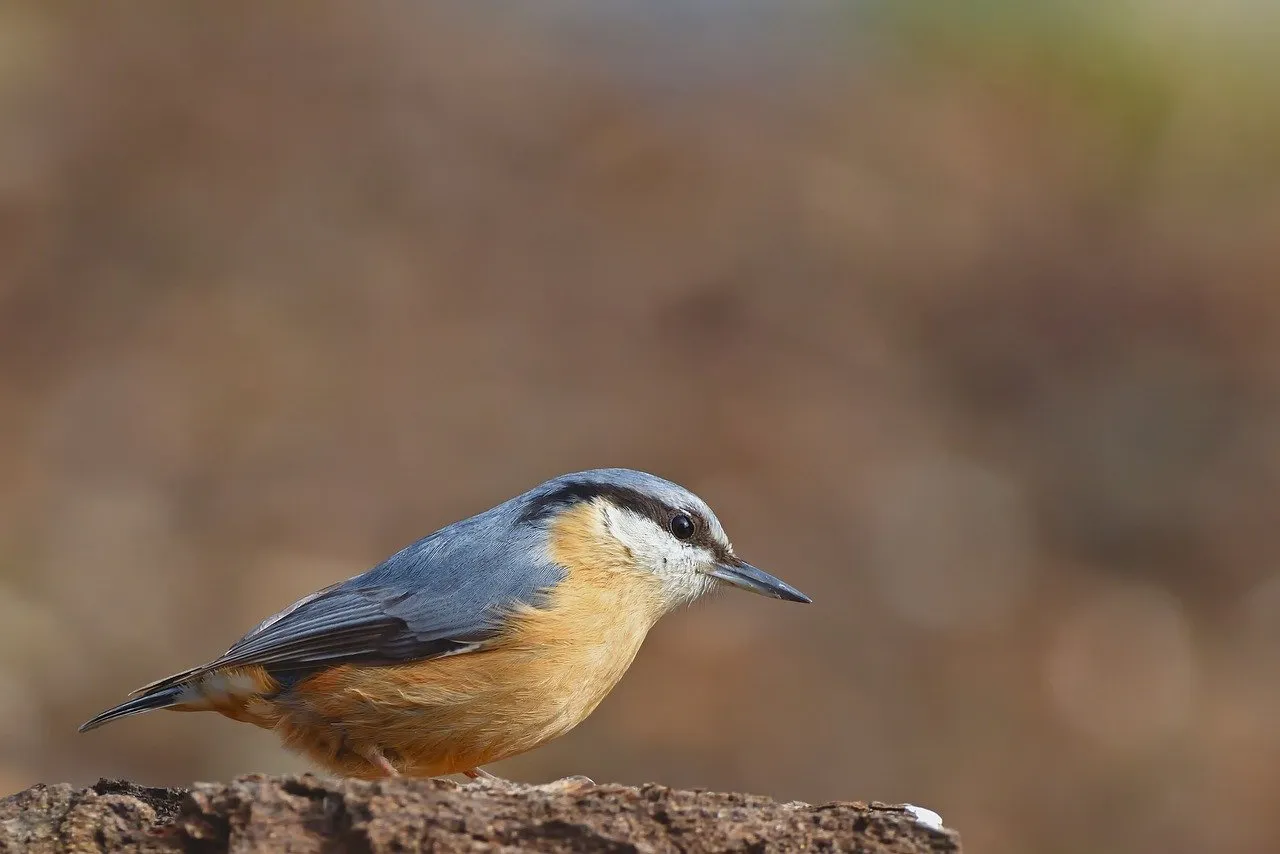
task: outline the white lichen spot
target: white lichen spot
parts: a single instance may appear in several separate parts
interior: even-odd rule
[[[939,814],[931,810],[911,804],[903,804],[904,808],[913,815],[917,822],[921,824],[937,830],[942,830],[944,826],[942,818]]]

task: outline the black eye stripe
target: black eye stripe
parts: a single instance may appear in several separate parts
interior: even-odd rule
[[[712,537],[710,525],[701,513],[685,507],[671,506],[639,491],[610,484],[583,482],[573,482],[565,485],[531,503],[521,515],[520,522],[533,522],[545,520],[569,505],[601,498],[652,520],[663,530],[671,532],[671,522],[676,515],[687,515],[693,523],[694,529],[692,535],[682,541],[692,545],[704,547],[720,556],[726,549]]]
[[[584,482],[569,483],[541,497],[524,510],[520,518],[521,522],[542,521],[568,506],[601,498],[653,520],[665,529],[669,518],[676,509],[667,507],[664,503],[638,491],[624,487],[607,484]]]

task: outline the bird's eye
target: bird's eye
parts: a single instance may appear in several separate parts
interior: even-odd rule
[[[678,513],[670,520],[670,530],[673,536],[680,540],[687,540],[692,537],[695,531],[695,526],[694,522],[690,516],[684,513]]]

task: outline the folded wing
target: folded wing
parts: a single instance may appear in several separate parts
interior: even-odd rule
[[[478,650],[503,630],[503,619],[515,606],[540,604],[542,594],[563,579],[563,571],[542,556],[546,553],[535,544],[500,542],[477,531],[466,537],[446,529],[411,546],[366,573],[306,597],[258,625],[220,657],[208,663],[145,686],[134,694],[147,694],[196,679],[211,671],[262,665],[276,679],[286,684],[308,673],[342,663],[378,664],[428,659]],[[459,525],[482,522],[482,516]]]

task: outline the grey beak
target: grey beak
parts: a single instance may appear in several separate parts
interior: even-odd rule
[[[717,564],[708,574],[719,580],[748,591],[772,598],[803,603],[812,603],[810,598],[785,582],[745,562],[735,559],[731,562]]]

